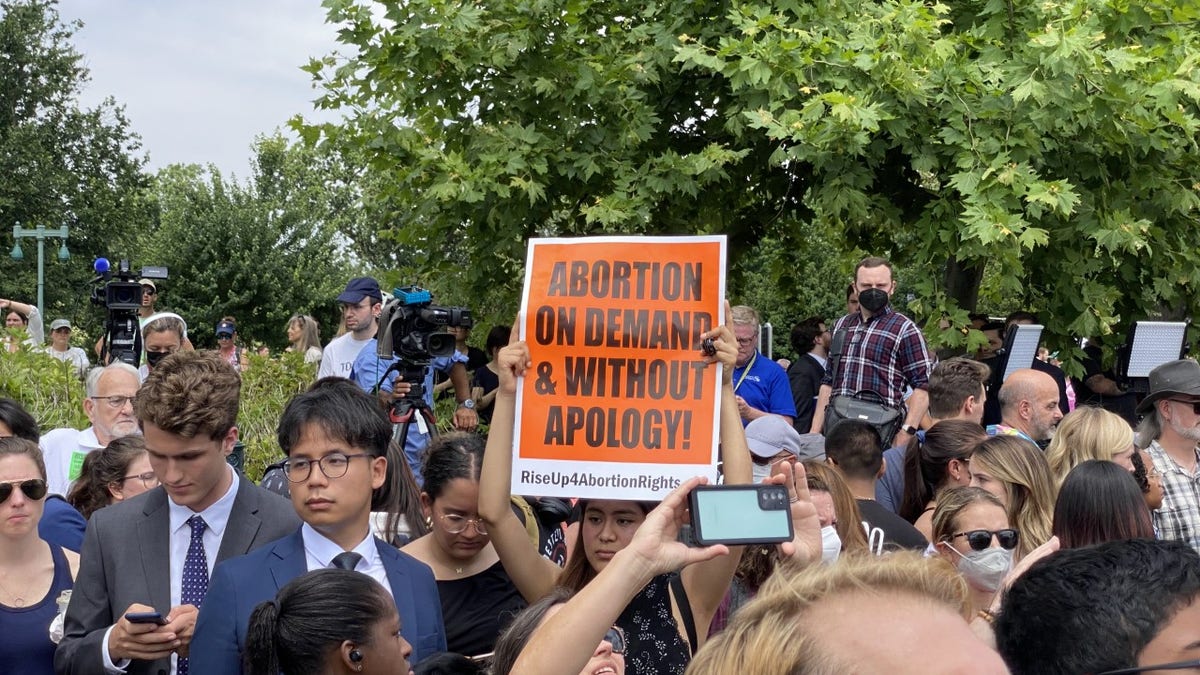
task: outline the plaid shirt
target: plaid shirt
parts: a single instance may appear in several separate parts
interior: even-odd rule
[[[1200,475],[1190,474],[1166,453],[1156,439],[1147,449],[1155,467],[1161,475],[1163,502],[1160,508],[1152,512],[1154,524],[1160,539],[1181,541],[1200,551]],[[1196,458],[1200,463],[1200,450]]]
[[[864,322],[860,313],[849,314],[838,320],[833,333],[844,329],[847,333],[843,344],[838,383],[833,383],[833,370],[828,370],[821,384],[832,386],[832,397],[849,396],[864,392],[873,392],[883,404],[902,409],[906,385],[916,389],[925,389],[934,363],[921,332],[911,320],[895,311],[890,305]]]

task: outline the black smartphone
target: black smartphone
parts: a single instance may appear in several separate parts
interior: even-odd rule
[[[129,612],[125,614],[125,619],[131,623],[136,623],[143,624],[150,623],[160,625],[166,625],[168,622],[159,612],[155,611],[149,612]]]
[[[705,546],[717,544],[737,545],[779,543],[793,539],[793,526],[790,513],[790,501],[786,487],[779,485],[719,485],[715,486],[697,486],[689,495],[692,530],[697,543]]]

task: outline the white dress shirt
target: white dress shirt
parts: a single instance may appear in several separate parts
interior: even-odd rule
[[[334,557],[345,551],[338,545],[319,533],[307,523],[301,525],[301,534],[306,556],[306,566],[308,571],[329,568]],[[379,554],[374,536],[368,531],[365,537],[351,551],[363,556],[354,569],[371,577],[381,584],[391,596],[392,590],[382,560]]]
[[[168,496],[169,522],[169,570],[171,607],[175,607],[181,604],[183,570],[191,540],[192,529],[187,522],[193,515],[200,515],[207,524],[202,539],[210,578],[231,513],[239,486],[239,479],[232,467],[227,465],[232,481],[224,495],[206,509],[198,513],[185,506],[177,504]],[[125,659],[117,663],[112,661],[107,647],[112,626],[103,637],[102,648],[105,670],[112,675],[124,673],[131,660]],[[171,654],[171,674],[176,672],[177,655]]]

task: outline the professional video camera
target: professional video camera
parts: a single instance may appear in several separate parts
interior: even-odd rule
[[[415,286],[394,289],[393,296],[382,309],[378,336],[377,355],[382,359],[397,359],[384,373],[384,377],[393,372],[399,372],[404,381],[410,383],[412,387],[406,395],[393,403],[391,414],[394,422],[409,422],[413,408],[432,416],[424,402],[424,384],[426,370],[434,357],[450,356],[455,350],[455,337],[443,330],[448,327],[473,327],[473,322],[469,309],[433,305],[431,292]]]
[[[120,260],[116,270],[112,270],[107,258],[98,258],[93,266],[97,276],[91,281],[94,285],[91,296],[92,303],[106,308],[106,315],[100,363],[122,361],[136,367],[140,364],[142,353],[142,339],[138,314],[142,304],[142,288],[138,278],[158,280],[168,279],[167,267],[142,267],[140,274],[133,273],[129,260]]]

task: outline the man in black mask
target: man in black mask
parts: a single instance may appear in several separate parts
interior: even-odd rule
[[[849,399],[878,407],[880,412],[869,411],[874,416],[898,415],[899,425],[876,425],[886,445],[904,445],[915,433],[927,409],[928,399],[925,389],[934,363],[921,332],[913,322],[890,307],[890,299],[895,289],[892,266],[885,258],[869,257],[862,260],[855,268],[855,287],[858,293],[859,311],[845,316],[838,320],[834,328],[833,352],[820,391],[811,431],[817,433],[824,431],[828,405],[840,398]]]

